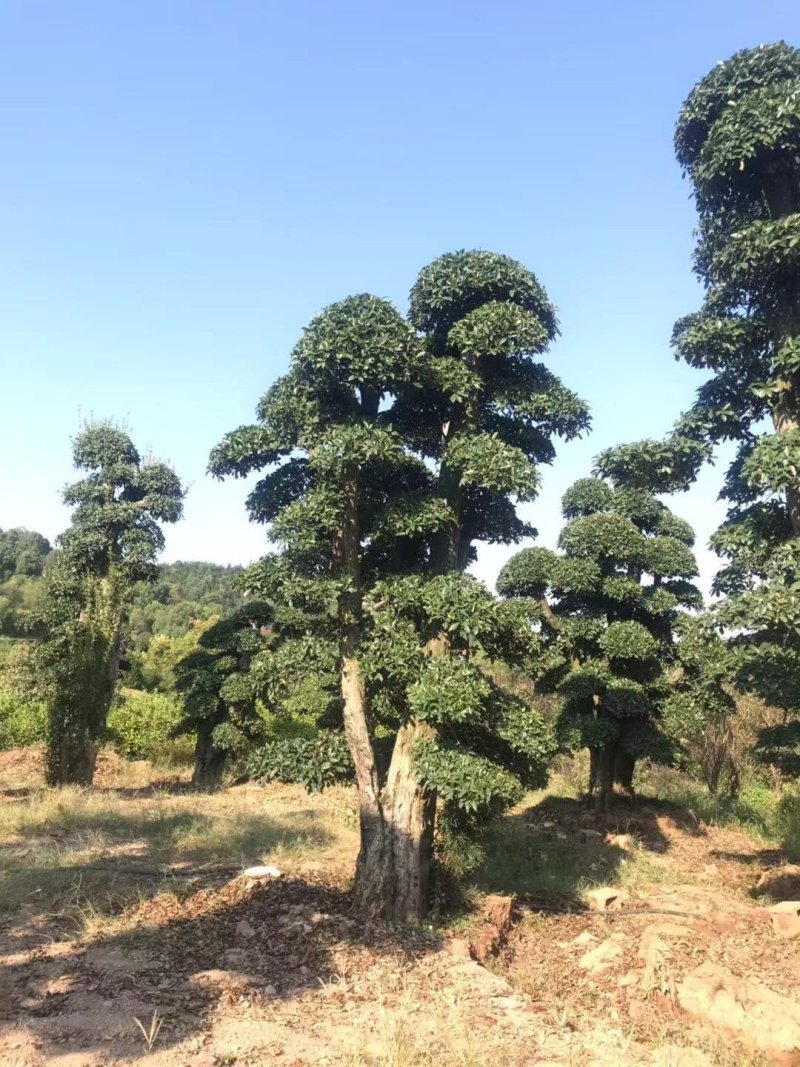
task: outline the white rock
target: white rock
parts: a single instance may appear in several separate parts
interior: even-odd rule
[[[241,877],[254,879],[271,878],[278,878],[282,877],[282,871],[276,867],[271,865],[264,865],[260,866],[255,866],[245,869],[242,873]]]

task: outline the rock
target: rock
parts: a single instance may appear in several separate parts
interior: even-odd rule
[[[237,924],[235,930],[235,936],[237,940],[252,940],[256,935],[256,930],[246,919],[242,919]]]
[[[604,842],[610,846],[615,847],[627,852],[632,852],[635,844],[632,834],[607,834]]]
[[[707,962],[689,973],[677,987],[678,1004],[692,1015],[701,1016],[723,1030],[732,1030],[744,1036],[749,1042],[768,1054],[782,1056],[800,1051],[800,1004],[770,988],[756,977],[737,977],[726,967]]]
[[[800,937],[800,901],[784,901],[767,908],[774,931],[780,936],[786,938]]]
[[[653,1067],[713,1067],[714,1061],[704,1052],[694,1047],[683,1047],[671,1044],[658,1047],[652,1051],[652,1059]]]
[[[601,887],[587,892],[586,896],[590,910],[597,911],[613,910],[620,909],[629,899],[629,895],[626,890],[607,887]]]
[[[221,991],[230,992],[241,994],[247,991],[251,991],[262,984],[262,980],[257,977],[233,970],[217,969],[210,969],[203,971],[197,972],[190,977],[190,982],[203,987],[214,987]]]
[[[241,872],[241,877],[252,879],[272,879],[282,877],[282,871],[276,867],[271,865],[263,865],[250,867]]]
[[[580,832],[580,839],[582,843],[598,842],[603,839],[603,834],[599,831],[592,829],[582,829]]]
[[[755,887],[758,894],[768,896],[777,901],[800,898],[800,865],[790,864],[784,864],[764,870],[758,880]]]
[[[471,959],[471,954],[470,943],[466,938],[451,937],[445,941],[443,947],[445,952],[458,958]]]
[[[578,966],[592,973],[599,973],[609,968],[622,953],[622,949],[618,942],[608,939],[586,953],[578,962]]]
[[[481,910],[481,922],[470,936],[470,951],[473,958],[482,963],[497,952],[504,944],[513,922],[512,915],[513,897],[498,895],[488,895],[483,900]]]
[[[581,946],[593,943],[598,939],[588,930],[584,930],[583,932],[576,936],[570,944],[578,946]]]

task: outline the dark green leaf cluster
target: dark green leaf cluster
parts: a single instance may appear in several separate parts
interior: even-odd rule
[[[322,733],[316,738],[289,738],[268,742],[259,746],[248,756],[245,766],[246,772],[252,779],[262,782],[276,781],[284,783],[300,783],[310,791],[318,791],[341,782],[351,781],[353,777],[353,765],[345,738],[341,733]]]

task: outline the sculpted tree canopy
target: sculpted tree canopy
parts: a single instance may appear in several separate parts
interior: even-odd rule
[[[681,111],[674,140],[678,160],[691,181],[698,211],[700,239],[695,254],[695,271],[707,289],[703,308],[676,323],[673,340],[677,357],[710,374],[690,411],[677,424],[674,440],[692,440],[709,452],[718,442],[735,441],[738,451],[725,476],[721,495],[729,504],[728,518],[712,538],[712,546],[727,562],[715,579],[714,591],[725,598],[718,613],[720,623],[737,636],[739,685],[757,692],[791,716],[800,712],[800,50],[781,42],[739,52],[713,69],[691,92]]]
[[[31,660],[37,687],[47,698],[50,718],[47,775],[50,784],[90,784],[119,674],[125,624],[133,583],[156,576],[155,558],[164,546],[160,523],[177,521],[182,513],[183,491],[175,474],[166,464],[142,460],[127,433],[107,422],[88,424],[73,442],[73,461],[84,477],[64,491],[64,502],[74,507],[72,521],[45,573],[44,635]]]
[[[702,606],[702,596],[690,580],[698,573],[691,547],[695,538],[690,527],[647,490],[594,477],[579,480],[563,495],[562,512],[567,521],[559,538],[560,553],[538,547],[524,549],[508,562],[498,577],[498,593],[528,606],[539,622],[546,649],[539,666],[538,686],[544,691],[556,691],[563,697],[558,730],[565,747],[587,747],[591,754],[590,789],[600,810],[608,807],[615,782],[630,789],[636,759],[645,756],[664,762],[672,758],[671,744],[661,727],[663,703],[672,689],[667,670],[674,657],[673,628],[680,609]]]
[[[476,580],[463,574],[478,540],[512,543],[530,530],[516,515],[515,500],[533,498],[538,481],[536,465],[553,459],[552,435],[574,436],[588,424],[584,405],[535,359],[556,332],[555,315],[535,277],[514,260],[486,252],[462,252],[443,257],[424,269],[412,291],[408,322],[386,301],[365,294],[336,303],[312,320],[295,349],[289,372],[271,388],[258,407],[259,422],[230,433],[210,457],[213,474],[242,476],[268,467],[247,501],[252,519],[270,524],[270,537],[280,550],[251,569],[249,586],[280,609],[326,621],[338,649],[343,721],[360,795],[361,845],[356,878],[356,899],[395,918],[417,922],[427,907],[438,795],[452,833],[471,829],[517,797],[523,784],[540,781],[552,745],[544,725],[531,710],[487,681],[475,664],[476,653],[532,657],[538,643],[523,612],[497,602]]]

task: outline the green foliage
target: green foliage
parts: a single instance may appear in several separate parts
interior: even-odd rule
[[[41,576],[45,561],[52,549],[50,543],[39,533],[22,528],[14,528],[0,531],[0,583],[14,576]]]
[[[44,703],[21,699],[19,695],[12,690],[0,689],[0,750],[10,749],[45,743],[47,739],[47,710]]]
[[[318,737],[310,739],[302,738],[287,738],[266,743],[253,750],[246,763],[246,772],[255,780],[265,782],[301,783],[310,791],[319,791],[336,783],[353,780],[353,766],[346,740],[341,733],[321,733]]]
[[[107,724],[107,740],[128,760],[148,760],[155,763],[172,762],[189,762],[191,758],[191,747],[183,741],[177,742],[172,738],[181,719],[181,703],[174,695],[126,690],[119,695],[109,712]]]

